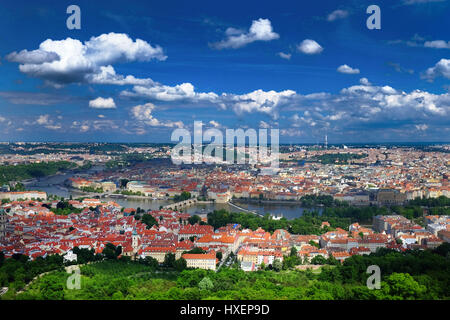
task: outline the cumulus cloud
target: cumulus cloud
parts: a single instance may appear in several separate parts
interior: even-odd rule
[[[279,35],[273,31],[273,28],[270,20],[261,18],[257,20],[253,20],[252,24],[248,32],[241,30],[233,28],[228,28],[225,33],[227,37],[223,40],[219,42],[213,43],[212,42],[211,46],[216,49],[235,49],[240,48],[250,43],[257,41],[269,41],[274,40],[279,38]]]
[[[346,74],[359,74],[360,72],[360,70],[356,68],[353,68],[345,64],[340,66],[337,69],[338,72]]]
[[[304,39],[297,47],[297,48],[300,52],[310,55],[322,53],[323,49],[316,41],[309,39]]]
[[[183,121],[161,121],[156,118],[152,115],[153,110],[155,109],[155,105],[151,103],[145,103],[147,104],[134,106],[131,110],[132,116],[137,120],[149,126],[156,127],[169,127],[171,128],[176,127],[180,128],[184,127]]]
[[[264,91],[260,89],[249,93],[238,95],[239,94],[225,93],[219,94],[212,92],[196,92],[193,85],[189,83],[182,83],[184,84],[173,86],[169,86],[158,84],[151,86],[134,86],[131,91],[127,90],[122,91],[121,95],[125,97],[137,97],[166,102],[182,101],[188,103],[204,102],[224,110],[229,108],[239,115],[250,112],[257,112],[269,114],[273,117],[277,117],[277,111],[278,107],[287,102],[290,98],[295,97],[296,92],[291,90],[285,90],[280,92],[272,91]]]
[[[119,62],[162,60],[167,59],[160,46],[153,46],[141,39],[132,40],[127,34],[109,33],[94,37],[83,43],[77,39],[67,38],[63,40],[56,40],[48,39],[40,44],[39,49],[29,52],[25,50],[18,53],[13,52],[8,56],[10,60],[20,63],[19,70],[32,77],[39,78],[54,86],[59,86],[72,83],[98,83],[123,84],[128,82],[136,84],[137,80],[131,76],[122,76],[115,74],[112,64]]]
[[[338,9],[332,12],[327,16],[327,20],[331,22],[336,20],[345,18],[349,15],[348,11]]]
[[[13,62],[24,64],[37,64],[50,63],[54,61],[59,61],[60,57],[57,53],[38,49],[31,51],[23,50],[18,53],[15,51],[7,55],[6,58],[8,61]]]
[[[89,106],[90,108],[101,109],[112,109],[116,108],[116,105],[113,99],[114,98],[105,98],[99,97],[97,98],[89,101]]]
[[[35,121],[34,123],[44,127],[50,130],[58,130],[62,128],[62,125],[59,123],[55,123],[50,117],[50,115],[46,114],[42,115],[40,115]]]
[[[292,54],[282,53],[284,52],[279,52],[278,55],[279,56],[284,59],[289,60],[291,59]]]
[[[41,125],[46,124],[49,122],[49,115],[47,114],[45,115],[41,115],[36,119],[36,123]]]
[[[269,114],[274,118],[278,118],[278,108],[287,103],[296,96],[296,92],[292,90],[286,90],[279,92],[273,90],[269,91],[264,91],[260,89],[249,93],[240,95],[228,94],[222,94],[221,98],[225,105],[230,105],[236,114],[240,115],[244,113],[248,113],[257,112]]]
[[[447,42],[443,40],[435,40],[433,41],[427,41],[424,43],[424,47],[442,49],[450,49],[450,41]]]
[[[370,86],[371,84],[368,79],[364,77],[365,78],[361,78],[360,80],[360,84],[367,86]]]
[[[422,74],[422,78],[431,81],[438,77],[444,77],[448,79],[450,79],[450,59],[444,59],[444,58],[437,62],[435,66],[428,68],[424,74]]]
[[[286,117],[291,125],[285,126],[286,135],[293,134],[296,128],[307,133],[311,137],[315,135],[319,138],[323,137],[325,129],[336,138],[341,137],[347,139],[352,135],[374,139],[391,139],[403,134],[407,137],[414,128],[422,132],[426,131],[428,135],[434,134],[439,136],[439,130],[448,126],[447,121],[450,111],[450,93],[436,94],[420,90],[414,90],[409,93],[387,85],[373,85],[366,78],[362,78],[359,84],[343,88],[338,94],[310,94],[306,96],[298,94],[287,107],[280,110],[284,115],[288,111],[296,111],[293,115]]]
[[[88,75],[86,79],[89,83],[96,84],[102,84],[123,85],[151,85],[155,83],[152,79],[148,78],[140,79],[130,75],[125,76],[117,74],[114,68],[110,65],[106,66],[101,66],[97,73],[93,73]]]
[[[152,86],[134,86],[132,91],[126,90],[122,91],[121,94],[123,96],[134,97],[144,97],[157,100],[164,101],[178,101],[182,100],[199,101],[208,101],[213,102],[218,99],[218,95],[212,92],[206,93],[200,92],[196,92],[193,85],[190,83],[184,83],[175,86],[171,86],[163,85],[155,82]]]

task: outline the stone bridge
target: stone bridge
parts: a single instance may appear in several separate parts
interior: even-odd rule
[[[183,208],[188,207],[197,203],[198,202],[197,198],[192,198],[184,201],[179,202],[170,204],[162,207],[162,209],[169,210],[179,211],[180,210]]]

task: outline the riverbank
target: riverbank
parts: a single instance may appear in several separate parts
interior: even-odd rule
[[[244,203],[259,203],[270,204],[289,205],[295,205],[302,204],[303,202],[299,200],[277,200],[263,199],[243,198],[233,198],[232,201]],[[324,207],[324,205],[322,204],[318,204],[314,207]]]

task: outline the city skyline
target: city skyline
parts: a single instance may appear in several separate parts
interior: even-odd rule
[[[111,1],[107,6],[83,1],[75,3],[81,8],[81,30],[69,30],[66,26],[68,2],[52,2],[4,4],[0,14],[1,30],[14,30],[14,37],[5,33],[0,49],[0,122],[3,141],[36,141],[129,142],[168,143],[172,130],[182,127],[192,131],[194,121],[201,120],[208,127],[222,130],[244,128],[280,128],[280,144],[323,143],[326,135],[329,145],[346,143],[449,142],[448,116],[450,111],[450,70],[448,29],[449,1],[403,0],[394,5],[387,1],[326,1],[321,4],[281,2],[274,4],[259,4],[228,2],[226,6],[203,1],[187,4],[177,0],[171,4],[127,2],[126,6],[117,1]],[[381,10],[381,30],[369,30],[366,26],[367,6],[377,4]]]

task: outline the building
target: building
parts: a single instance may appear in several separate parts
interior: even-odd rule
[[[266,265],[272,265],[276,258],[283,262],[283,256],[281,252],[272,249],[266,250],[254,248],[243,248],[238,251],[237,257],[238,261],[243,262],[251,262],[258,266],[263,263]]]
[[[34,191],[23,191],[19,192],[0,192],[0,200],[5,199],[9,199],[10,201],[27,200],[35,200],[39,199],[43,200],[47,200],[47,196],[46,192]]]
[[[189,268],[197,268],[209,270],[216,270],[216,265],[218,261],[216,257],[216,255],[214,251],[209,252],[211,253],[203,254],[183,254],[182,257],[186,260],[188,269]]]
[[[1,209],[0,212],[0,241],[1,241],[5,238],[6,234],[6,233],[7,215],[3,209]]]
[[[247,272],[250,271],[254,271],[256,270],[256,266],[255,263],[248,261],[244,261],[242,262],[241,263],[241,268],[242,270]]]
[[[101,183],[101,187],[104,192],[115,192],[117,189],[117,187],[115,183],[110,181],[106,181]]]
[[[442,230],[438,232],[438,237],[444,241],[448,243],[450,243],[450,231],[444,230]]]
[[[176,254],[176,248],[174,247],[147,247],[147,248],[139,250],[139,256],[144,259],[146,258],[144,257],[151,257],[155,259],[160,263],[163,263],[165,258],[166,254],[171,253]]]
[[[72,262],[77,261],[77,254],[74,254],[72,250],[68,250],[70,251],[66,251],[68,252],[63,256],[64,262]]]
[[[398,190],[392,189],[382,189],[377,192],[376,199],[378,205],[381,206],[385,206],[402,205],[404,204],[406,200],[406,196],[404,193],[400,193]]]
[[[188,239],[192,237],[196,237],[199,238],[205,236],[205,235],[214,233],[214,229],[212,226],[208,225],[201,225],[197,224],[193,225],[187,224],[189,225],[183,225],[178,232],[178,242],[182,239]]]

